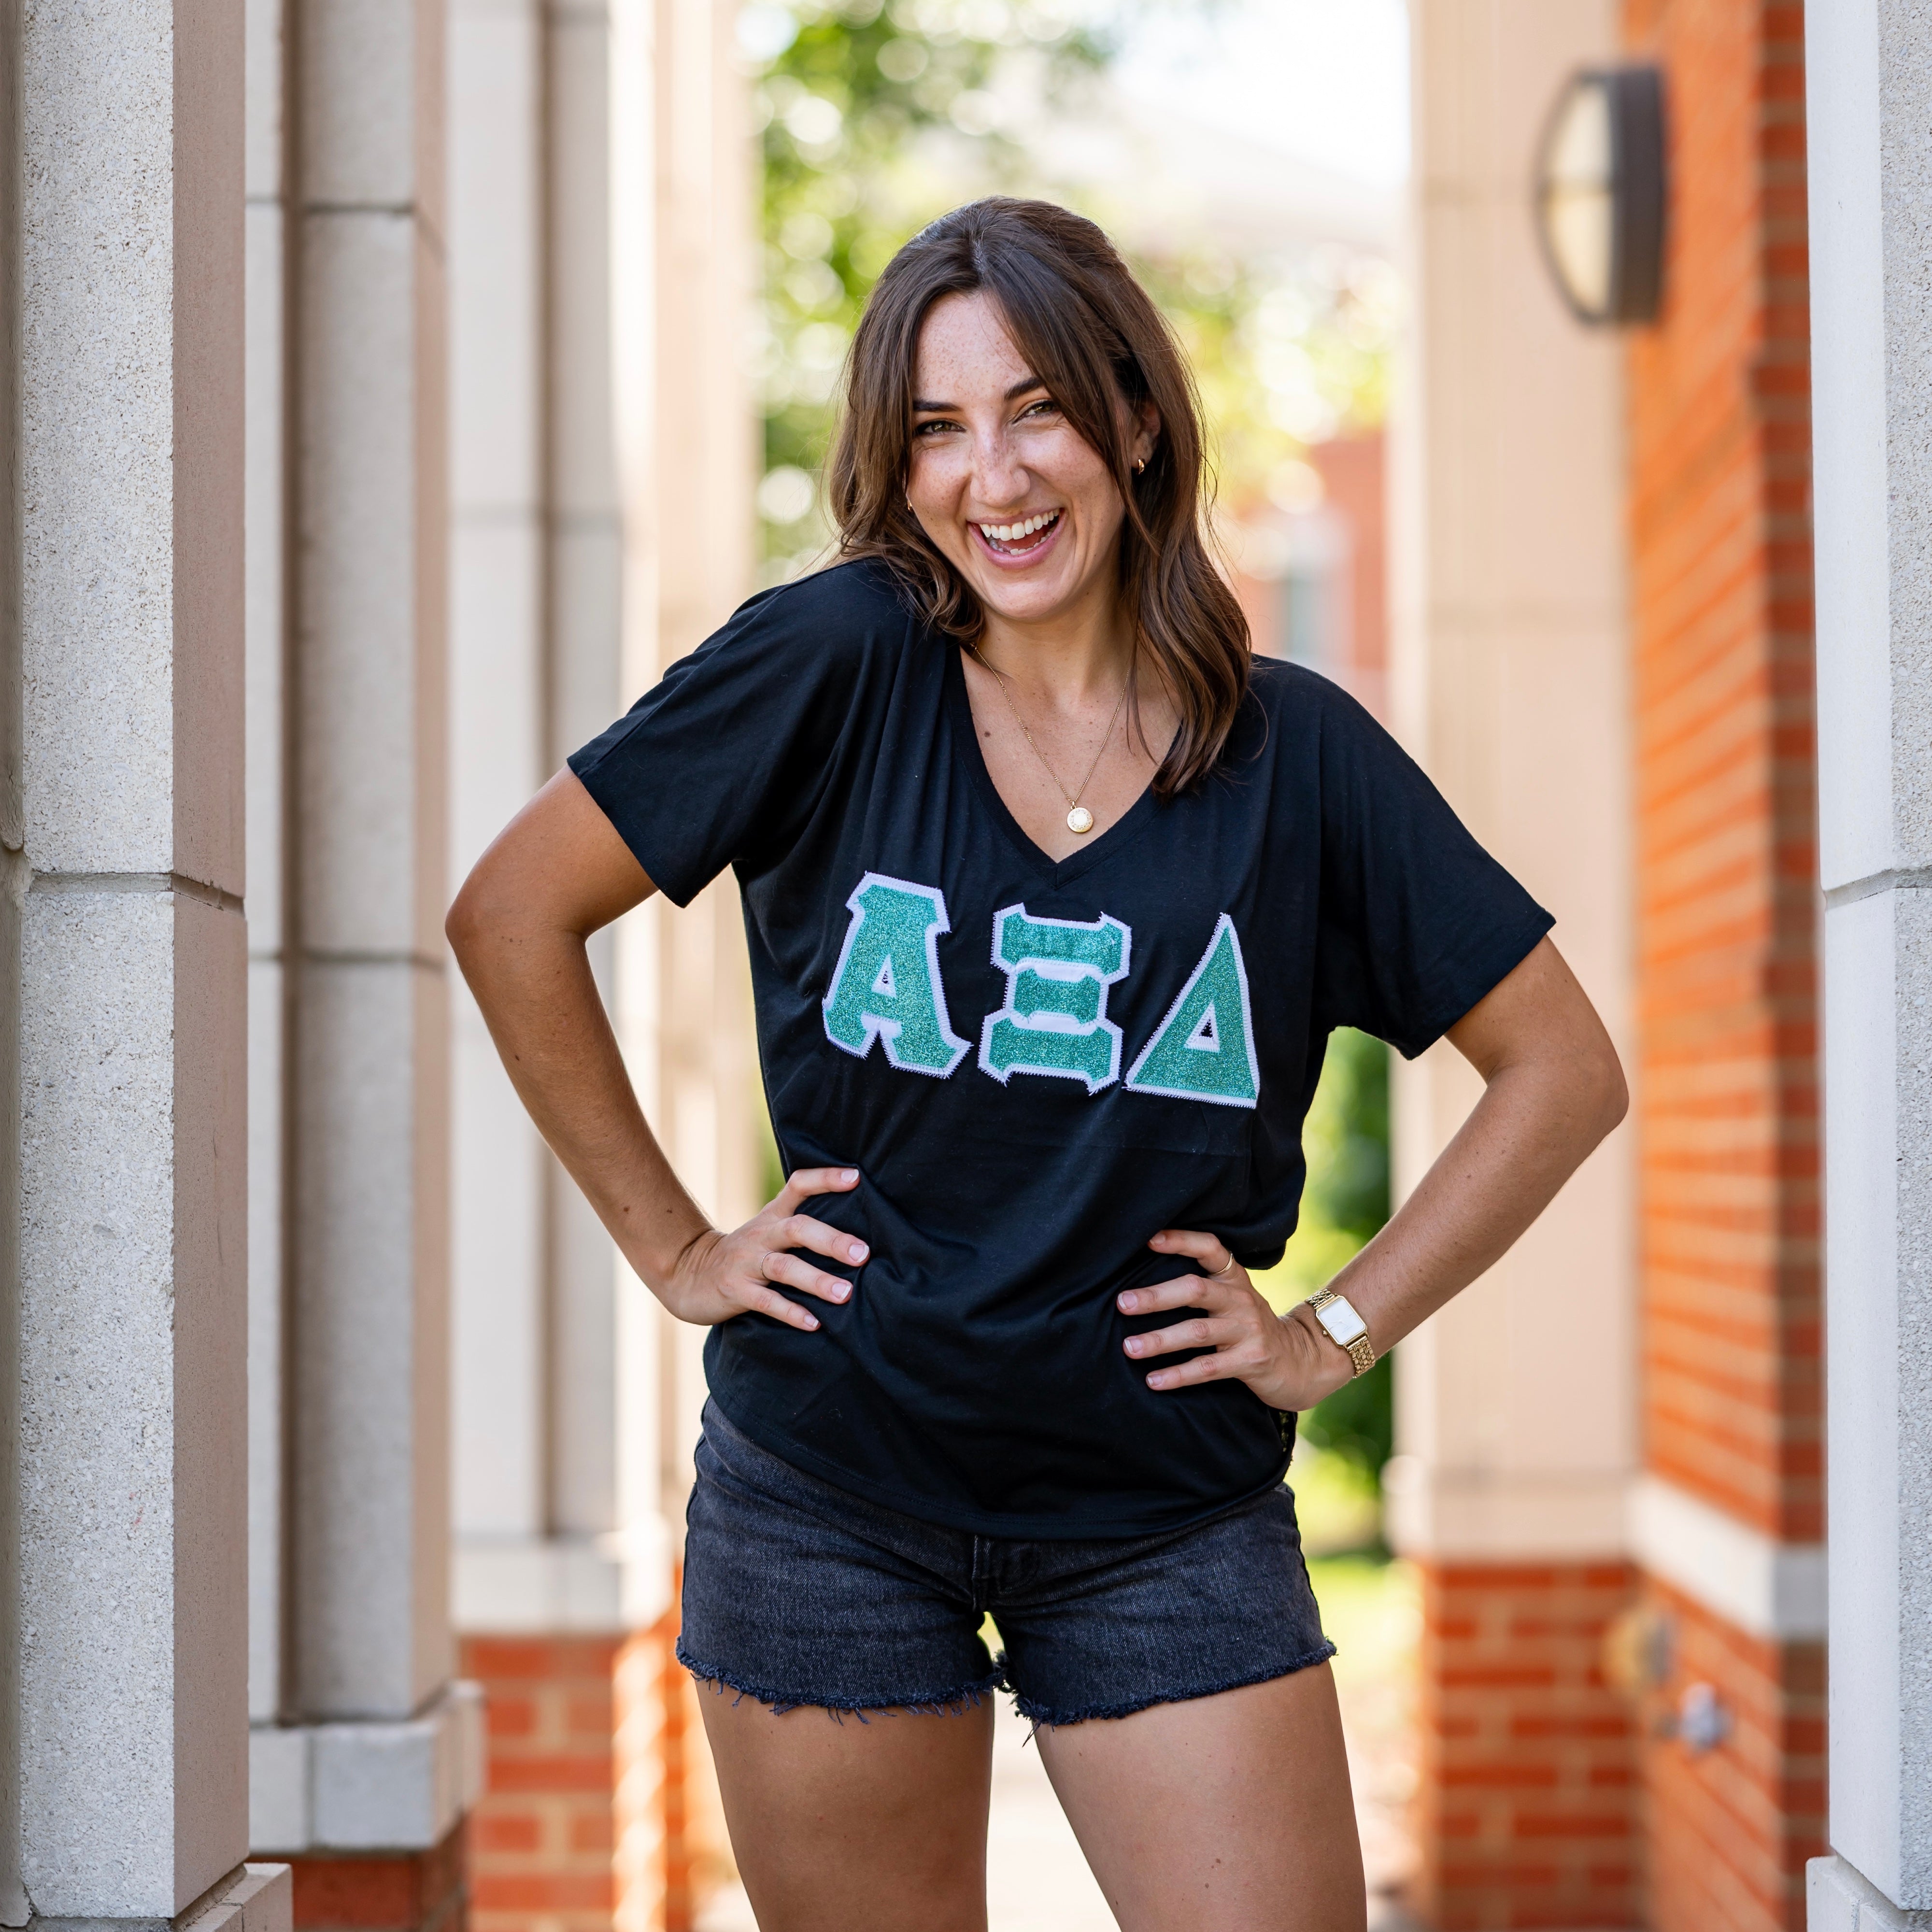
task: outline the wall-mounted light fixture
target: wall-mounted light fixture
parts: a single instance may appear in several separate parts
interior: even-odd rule
[[[1568,305],[1581,321],[1596,325],[1649,322],[1657,315],[1661,291],[1665,189],[1661,76],[1653,65],[1580,70],[1568,80],[1550,117],[1540,155],[1535,194],[1538,228],[1550,271]]]

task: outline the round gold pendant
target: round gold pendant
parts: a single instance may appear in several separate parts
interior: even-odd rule
[[[1092,814],[1084,806],[1076,806],[1067,814],[1066,821],[1068,829],[1077,835],[1084,835],[1092,830],[1094,821]]]

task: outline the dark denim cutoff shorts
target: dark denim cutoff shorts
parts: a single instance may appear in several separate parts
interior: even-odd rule
[[[697,1678],[762,1700],[778,1712],[812,1706],[836,1712],[955,1711],[998,1688],[1012,1690],[1022,1715],[1052,1726],[1130,1714],[1154,1705],[1210,1695],[1289,1674],[1332,1656],[1308,1579],[1290,1492],[1282,1486],[1190,1528],[1144,1537],[1060,1541],[1004,1540],[935,1526],[845,1492],[793,1467],[752,1442],[707,1403],[689,1508],[679,1658]],[[990,1611],[1006,1646],[992,1658],[979,1634]]]

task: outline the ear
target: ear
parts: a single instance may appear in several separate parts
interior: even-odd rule
[[[1138,464],[1150,459],[1159,442],[1162,428],[1160,416],[1151,401],[1143,402],[1138,410],[1135,434],[1130,452],[1130,463]]]

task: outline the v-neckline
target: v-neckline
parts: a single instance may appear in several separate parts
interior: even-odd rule
[[[1158,806],[1150,778],[1129,808],[1106,830],[1059,861],[1027,833],[1000,793],[981,750],[964,671],[961,648],[942,636],[940,640],[946,653],[946,694],[957,756],[963,763],[1000,830],[1019,854],[1057,887],[1071,883],[1138,833]]]

